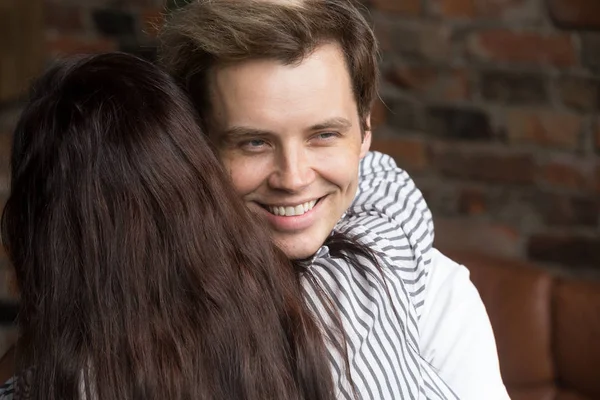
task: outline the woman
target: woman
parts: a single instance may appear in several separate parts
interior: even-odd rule
[[[6,398],[55,399],[333,399],[332,382],[323,339],[303,300],[298,273],[271,243],[265,229],[245,209],[206,143],[190,103],[167,75],[149,63],[129,55],[107,54],[70,61],[51,68],[38,82],[16,128],[12,152],[11,195],[5,207],[2,223],[2,238],[15,269],[21,297],[21,308],[18,320],[21,334],[17,346],[18,376],[3,388]]]

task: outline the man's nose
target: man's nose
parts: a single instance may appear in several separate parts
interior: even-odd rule
[[[300,192],[314,181],[315,175],[310,155],[305,149],[292,148],[283,150],[276,156],[276,169],[269,179],[269,183],[272,188],[290,192]]]

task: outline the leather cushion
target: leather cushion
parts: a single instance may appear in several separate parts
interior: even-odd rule
[[[488,313],[495,335],[503,378],[505,386],[528,386],[542,384],[549,384],[554,381],[554,368],[551,350],[551,319],[550,298],[553,279],[548,273],[532,268],[528,264],[511,260],[498,259],[487,256],[468,253],[448,252],[450,257],[466,266],[471,271],[471,279],[479,291]]]

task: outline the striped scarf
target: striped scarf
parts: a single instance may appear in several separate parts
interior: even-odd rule
[[[438,375],[433,367],[420,356],[418,323],[424,303],[425,286],[432,253],[434,234],[431,214],[422,195],[406,172],[398,168],[390,156],[371,151],[360,163],[358,191],[352,205],[334,230],[355,239],[376,253],[379,267],[364,257],[359,257],[359,268],[344,260],[330,255],[325,245],[312,260],[307,272],[313,279],[303,279],[307,301],[324,328],[334,381],[339,392],[337,398],[354,399],[354,392],[361,399],[456,399],[457,397]],[[335,317],[319,293],[324,293],[331,301],[344,329],[350,374],[356,393],[352,389],[348,377],[345,361],[338,350],[343,343],[335,329]]]

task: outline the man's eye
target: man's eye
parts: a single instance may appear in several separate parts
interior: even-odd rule
[[[264,145],[265,143],[265,141],[260,139],[256,139],[249,141],[246,143],[250,146],[255,147],[259,147]]]
[[[329,140],[333,138],[338,136],[339,135],[335,132],[322,132],[324,133],[319,133],[316,137],[317,139],[322,140]]]
[[[253,140],[248,140],[240,143],[240,147],[246,150],[253,151],[260,150],[267,146],[267,142],[265,140],[261,139],[251,139]]]

